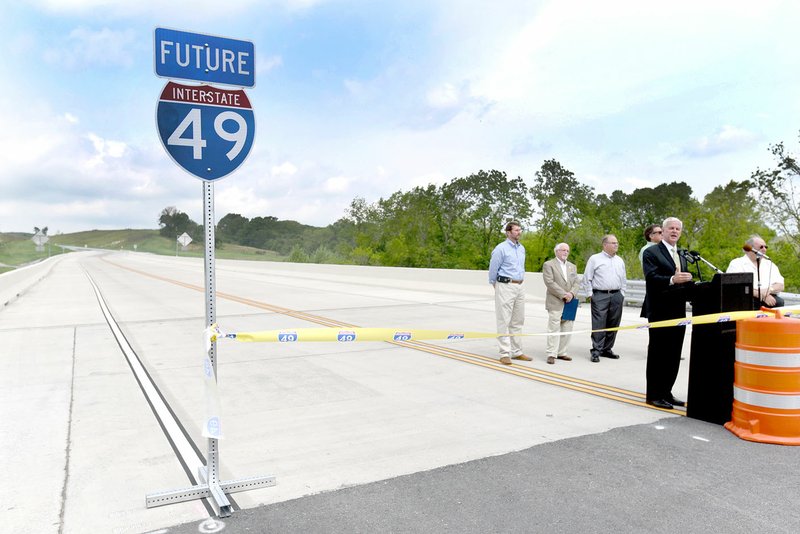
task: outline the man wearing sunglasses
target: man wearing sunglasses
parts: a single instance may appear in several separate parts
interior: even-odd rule
[[[770,308],[784,306],[784,300],[777,294],[784,290],[784,279],[777,266],[770,259],[767,254],[768,247],[764,239],[757,235],[752,235],[743,246],[744,256],[731,260],[726,272],[743,273],[753,273],[753,289],[754,309],[758,309],[763,306]]]
[[[645,250],[650,247],[656,245],[661,242],[663,233],[661,225],[657,224],[649,224],[644,231],[644,236],[646,240],[646,244],[640,249],[638,256],[641,264],[643,265],[643,255]]]

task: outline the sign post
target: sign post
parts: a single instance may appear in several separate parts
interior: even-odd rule
[[[155,73],[162,77],[200,81],[204,85],[186,85],[168,81],[161,94],[157,107],[157,129],[164,148],[176,164],[203,181],[204,235],[205,239],[204,266],[206,313],[206,328],[216,323],[215,278],[215,238],[213,181],[228,175],[241,165],[252,148],[255,132],[254,111],[243,89],[221,89],[206,84],[213,83],[243,87],[254,87],[255,53],[251,42],[161,28],[155,28]],[[151,494],[145,498],[148,507],[211,497],[221,517],[231,516],[232,508],[226,494],[276,485],[275,476],[260,476],[221,482],[219,474],[219,440],[222,436],[218,397],[216,393],[217,375],[216,341],[211,340],[203,362],[207,409],[203,432],[208,442],[206,466],[200,467],[197,476],[200,483],[192,487]],[[176,240],[185,247],[192,239],[185,233]]]

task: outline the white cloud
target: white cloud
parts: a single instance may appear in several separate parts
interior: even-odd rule
[[[258,75],[263,75],[268,73],[274,69],[283,65],[282,57],[278,55],[268,56],[262,59],[259,54],[256,64],[256,71]]]
[[[65,41],[47,49],[43,52],[44,60],[48,63],[70,69],[79,68],[92,65],[99,65],[103,66],[114,65],[129,66],[133,64],[137,34],[132,30],[113,30],[106,28],[96,31],[81,27],[72,30]]]
[[[364,94],[366,90],[366,87],[364,83],[358,80],[348,79],[342,81],[346,89],[351,95],[355,96],[359,96]]]
[[[71,231],[87,227],[153,226],[161,208],[173,204],[196,220],[203,216],[199,181],[181,170],[164,152],[153,124],[153,106],[163,82],[152,73],[152,21],[172,21],[167,26],[253,40],[258,48],[259,86],[247,92],[256,106],[259,133],[248,160],[234,175],[216,183],[217,212],[293,219],[322,226],[338,219],[356,194],[371,200],[492,168],[530,180],[544,159],[555,158],[599,192],[655,186],[664,181],[683,180],[693,185],[746,177],[750,169],[771,162],[766,143],[797,139],[791,111],[797,109],[797,54],[791,54],[791,24],[799,10],[791,1],[677,1],[662,7],[636,1],[509,0],[493,3],[477,0],[420,2],[394,7],[369,7],[379,16],[358,18],[358,0],[343,0],[337,18],[293,11],[312,8],[319,2],[280,0],[231,0],[220,10],[218,0],[111,2],[107,0],[34,0],[34,8],[23,2],[4,25],[10,29],[1,38],[12,66],[0,85],[2,167],[0,171],[0,190],[26,209],[0,209],[2,229],[26,228],[30,222]],[[46,216],[70,212],[69,223],[49,222]],[[309,36],[331,36],[324,50]],[[39,63],[43,46],[52,64]],[[72,73],[53,67],[64,64]]]
[[[226,0],[223,8],[218,0],[174,0],[168,3],[161,0],[138,0],[134,2],[122,2],[106,0],[34,0],[34,4],[44,10],[52,13],[85,14],[94,13],[100,10],[107,16],[113,17],[148,16],[158,16],[163,19],[183,17],[191,17],[215,20],[226,17],[237,16],[250,12],[260,7],[275,6],[291,11],[305,11],[326,0]]]
[[[353,181],[352,179],[344,176],[337,176],[326,179],[323,185],[323,191],[327,193],[342,193],[347,191],[349,186]]]
[[[453,177],[445,175],[441,173],[435,172],[421,175],[411,178],[410,185],[412,187],[426,187],[431,184],[434,185],[439,186],[450,181]]]
[[[434,108],[451,108],[457,106],[461,101],[461,95],[459,90],[451,83],[445,83],[428,91],[427,98],[427,104]]]
[[[95,155],[90,159],[94,164],[101,163],[106,157],[115,158],[121,158],[125,153],[127,146],[124,142],[110,140],[104,139],[90,132],[86,136],[91,142],[95,150]]]
[[[702,2],[680,0],[661,6],[635,0],[592,2],[576,0],[543,3],[540,11],[513,32],[494,43],[501,49],[483,65],[474,92],[502,105],[525,109],[530,114],[541,113],[559,116],[560,120],[602,116],[617,112],[642,102],[669,96],[688,89],[692,82],[699,85],[724,59],[733,61],[752,50],[753,21],[762,19],[775,6],[775,2],[756,4],[717,0]]]
[[[295,165],[290,162],[285,162],[281,164],[271,168],[271,174],[276,177],[289,177],[295,175],[299,169]]]
[[[591,173],[580,176],[580,180],[593,188],[595,193],[609,195],[615,191],[619,190],[625,193],[632,193],[635,189],[646,188],[652,188],[656,186],[661,182],[648,179],[637,176],[616,176],[612,177]]]
[[[712,135],[699,138],[684,146],[680,153],[690,157],[710,157],[725,153],[734,152],[751,146],[758,141],[758,136],[744,129],[728,125],[725,125]]]

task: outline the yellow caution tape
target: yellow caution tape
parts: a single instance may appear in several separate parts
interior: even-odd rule
[[[246,342],[281,342],[285,343],[302,342],[384,342],[391,341],[398,342],[432,340],[450,340],[491,338],[511,336],[537,336],[570,335],[606,331],[615,331],[721,323],[751,318],[760,318],[778,315],[793,318],[800,318],[800,306],[778,308],[768,311],[738,311],[704,315],[688,318],[681,318],[603,329],[575,331],[563,334],[558,332],[507,334],[500,334],[493,332],[475,332],[444,330],[375,328],[339,328],[323,327],[288,329],[247,332],[225,333],[215,324],[206,329],[206,344],[224,339]]]

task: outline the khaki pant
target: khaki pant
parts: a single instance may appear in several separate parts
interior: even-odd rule
[[[497,328],[497,334],[516,334],[522,332],[525,316],[525,292],[522,284],[504,283],[497,282],[494,287],[495,291],[495,304]],[[498,336],[499,351],[501,357],[512,357],[523,354],[519,336]]]
[[[572,335],[563,335],[561,336],[547,336],[546,355],[554,357],[566,355],[567,348]],[[547,332],[560,332],[564,333],[573,331],[574,321],[561,321],[562,311],[548,311],[548,319]]]

